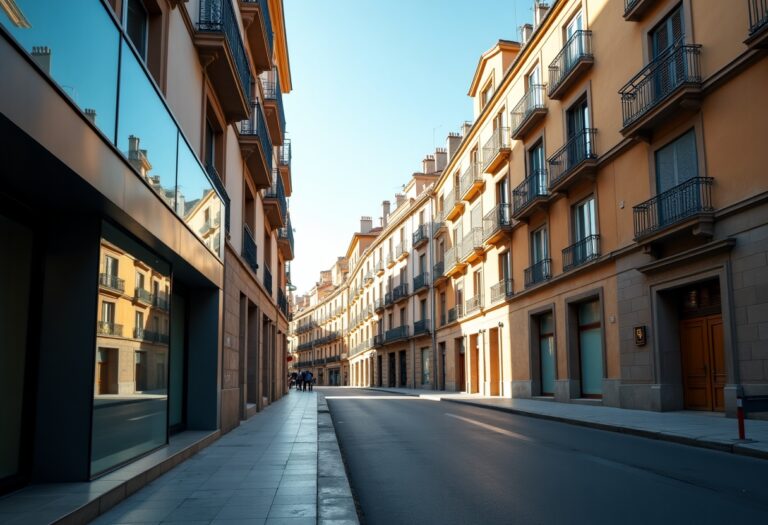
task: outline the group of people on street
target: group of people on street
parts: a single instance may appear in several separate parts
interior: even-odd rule
[[[312,391],[315,379],[311,371],[307,370],[299,372],[293,372],[291,375],[291,386],[295,386],[297,390],[304,391]]]

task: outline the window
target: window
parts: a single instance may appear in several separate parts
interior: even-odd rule
[[[678,6],[650,32],[650,36],[653,59],[657,58],[670,48],[680,43],[684,40],[684,31],[682,15],[682,6]]]
[[[583,29],[583,16],[580,11],[568,24],[566,28],[566,42],[570,41],[565,58],[565,70],[569,70],[572,66],[581,56],[584,52],[582,38],[576,37],[571,41],[575,34]]]
[[[546,227],[542,227],[535,231],[531,235],[531,255],[532,263],[536,264],[548,258],[547,234]]]
[[[473,277],[473,288],[475,297],[480,297],[482,293],[482,271],[483,270],[479,269],[474,272]]]
[[[441,292],[439,300],[440,302],[440,326],[445,325],[446,321],[446,296],[445,292]]]
[[[595,211],[595,201],[594,196],[591,196],[574,206],[573,213],[573,237],[576,242],[580,241],[597,234],[596,218]]]
[[[118,262],[117,258],[109,256],[105,256],[104,261],[104,273],[110,276],[118,276]]]
[[[427,318],[427,303],[426,299],[422,299],[420,302],[420,319],[422,320],[426,320]]]
[[[137,333],[136,337],[141,337],[141,332],[143,331],[144,327],[144,316],[143,312],[139,311],[135,312],[135,326]]]
[[[421,384],[426,385],[430,383],[430,374],[431,368],[430,349],[425,347],[421,349],[421,367],[422,371],[421,378]]]
[[[481,95],[480,103],[481,109],[487,105],[491,98],[493,94],[493,84],[491,79],[482,90]]]
[[[147,59],[147,46],[149,18],[146,8],[141,0],[128,0],[126,9],[125,22],[126,31],[131,41],[141,57],[146,63]]]
[[[547,179],[545,167],[543,141],[538,141],[528,152],[529,177],[533,177],[530,191],[534,195],[546,194],[547,188]]]
[[[424,275],[424,274],[426,270],[426,254],[421,254],[419,257],[418,267],[419,275]]]
[[[505,175],[496,185],[496,204],[505,204],[509,202],[509,185],[507,177]]]
[[[511,279],[511,251],[506,251],[499,255],[499,277],[500,281],[506,281]]]
[[[102,303],[101,319],[102,323],[113,324],[115,316],[115,303],[104,301]]]
[[[137,271],[136,274],[136,288],[143,290],[144,288],[145,281],[145,277],[143,273]]]
[[[407,321],[406,320],[406,308],[401,308],[399,311],[400,322],[400,326],[402,326],[406,325]]]
[[[216,134],[210,122],[206,120],[205,131],[205,162],[207,167],[215,167],[216,153],[215,149],[216,141]]]
[[[566,113],[567,129],[567,138],[569,146],[568,157],[569,167],[574,166],[586,158],[592,157],[593,151],[592,136],[584,131],[590,128],[590,118],[587,97],[581,99],[570,107]]]
[[[698,176],[698,168],[695,135],[694,130],[690,130],[671,143],[656,151],[655,160],[657,187],[657,194],[668,190],[690,179]]]

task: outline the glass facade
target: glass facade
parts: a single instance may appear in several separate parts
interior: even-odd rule
[[[196,155],[192,151],[140,57],[128,43],[130,38],[110,15],[107,6],[98,0],[63,2],[52,0],[16,0],[17,5],[25,20],[13,20],[0,13],[0,23],[30,55],[40,68],[52,78],[86,116],[123,155],[146,183],[190,228],[219,258],[223,258],[224,238],[217,223],[226,213],[221,197]],[[206,209],[213,213],[207,223],[203,215]],[[83,28],[87,28],[87,38],[83,38]]]
[[[95,354],[91,458],[91,476],[99,474],[167,443],[169,418],[168,388],[171,332],[170,266],[121,234],[105,227],[105,237],[101,242],[100,257],[101,275],[107,274],[112,277],[107,284],[101,278],[98,292],[97,331]],[[178,417],[177,403],[174,399],[174,416]]]

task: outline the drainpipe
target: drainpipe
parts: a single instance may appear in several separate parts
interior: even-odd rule
[[[434,210],[434,200],[435,194],[432,190],[429,200],[429,217],[433,219],[430,223],[428,239],[428,266],[430,270],[429,289],[429,295],[431,303],[431,313],[430,328],[433,357],[433,378],[431,378],[432,385],[434,390],[441,390],[438,378],[438,354],[436,338],[436,313],[434,281],[434,258],[433,254],[434,244],[433,240],[434,222],[434,218],[433,214]],[[441,389],[445,389],[444,383]]]

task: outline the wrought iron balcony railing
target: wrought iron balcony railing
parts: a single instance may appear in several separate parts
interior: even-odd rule
[[[483,221],[483,240],[487,240],[499,231],[510,228],[512,223],[511,214],[511,207],[509,203],[500,203],[484,216]]]
[[[97,334],[101,335],[116,336],[122,337],[123,333],[123,326],[120,324],[116,324],[112,322],[104,321],[98,321],[97,324]]]
[[[623,126],[627,127],[655,107],[678,89],[687,85],[701,85],[700,62],[701,46],[677,44],[666,51],[660,56],[647,65],[620,90],[622,104]]]
[[[99,285],[109,288],[116,291],[123,292],[125,291],[125,281],[119,278],[115,275],[108,273],[99,273]]]
[[[748,0],[749,16],[749,33],[752,35],[758,32],[762,28],[768,24],[768,0]]]
[[[393,301],[396,302],[405,298],[408,296],[408,283],[401,283],[393,288]]]
[[[294,251],[294,238],[293,231],[289,217],[287,220],[287,226],[279,229],[278,232],[278,239],[281,240],[287,241],[290,247],[290,250],[293,255]]]
[[[273,295],[272,294],[272,275],[270,269],[265,265],[263,271],[263,283],[266,290],[269,296]]]
[[[276,199],[278,203],[281,215],[284,221],[287,215],[287,202],[282,178],[277,174],[273,174],[273,181],[271,186],[265,193],[265,199]]]
[[[141,328],[135,328],[134,331],[133,338],[145,341],[150,342],[161,344],[169,344],[169,335],[156,331],[145,330]]]
[[[479,227],[474,227],[463,237],[462,244],[461,259],[463,260],[470,256],[473,252],[482,251],[483,249],[483,229]]]
[[[375,300],[374,308],[377,312],[382,310],[385,308],[386,304],[385,305],[385,300],[381,298],[379,298]]]
[[[534,172],[523,181],[513,192],[513,201],[514,215],[518,213],[538,199],[544,198],[548,198],[548,175],[547,170],[541,169]]]
[[[170,307],[170,298],[168,293],[163,292],[159,292],[152,295],[152,305],[157,308],[168,311]]]
[[[561,85],[568,77],[578,64],[585,60],[593,59],[592,47],[591,40],[592,32],[588,30],[580,30],[575,32],[567,41],[549,67],[549,84],[548,93],[551,98]]]
[[[534,114],[537,111],[546,109],[545,98],[544,85],[538,84],[528,86],[528,90],[512,110],[510,121],[511,132],[512,136],[516,136]]]
[[[246,262],[253,271],[256,272],[258,268],[257,257],[257,247],[254,239],[249,227],[245,224],[243,227],[243,242],[242,255]]]
[[[385,339],[387,343],[399,340],[408,338],[409,334],[409,325],[402,325],[401,326],[387,330],[385,334]]]
[[[565,272],[599,258],[600,254],[600,236],[595,234],[586,237],[580,240],[568,247],[562,250],[563,260],[563,271]]]
[[[283,144],[279,148],[279,162],[280,166],[290,168],[291,164],[292,157],[291,144],[291,139],[283,139]]]
[[[694,177],[638,205],[633,207],[635,240],[641,239],[698,214],[713,212],[711,197],[712,177]]]
[[[459,304],[448,310],[448,323],[453,322],[463,317],[464,313],[462,304]]]
[[[550,181],[548,186],[553,189],[580,165],[587,160],[597,160],[597,155],[595,149],[595,137],[597,130],[593,128],[587,128],[580,131],[570,138],[566,144],[552,155],[548,160]]]
[[[433,265],[433,274],[435,278],[441,277],[444,276],[445,270],[445,263],[444,261],[440,261]]]
[[[458,195],[461,199],[465,199],[470,190],[475,184],[483,181],[483,175],[477,163],[470,163],[460,178],[460,190]]]
[[[261,105],[257,101],[252,104],[252,112],[250,118],[240,122],[240,134],[254,136],[258,137],[265,157],[265,163],[268,168],[272,167],[273,149],[272,142]]]
[[[140,301],[149,304],[153,304],[153,294],[149,291],[141,287],[136,287],[134,291],[134,297],[136,301]]]
[[[551,279],[551,259],[547,258],[537,262],[530,267],[525,269],[524,272],[525,286],[529,287],[534,285]]]
[[[502,149],[509,149],[510,145],[509,128],[505,127],[500,127],[493,130],[491,137],[487,140],[482,149],[483,167],[483,171],[487,171],[489,167],[494,161],[500,153]]]
[[[282,289],[278,289],[278,306],[281,312],[286,316],[288,315],[288,303],[286,295]]]
[[[379,347],[383,345],[384,343],[385,338],[384,334],[376,334],[374,337],[373,342],[373,346],[375,347]]]
[[[429,333],[429,319],[422,319],[414,322],[413,336],[417,335]]]
[[[491,301],[495,303],[495,302],[512,297],[514,288],[513,287],[513,279],[505,279],[491,287]]]
[[[391,291],[385,293],[385,296],[384,301],[385,307],[393,304],[393,295]]]
[[[423,273],[414,277],[413,282],[413,288],[414,292],[421,289],[429,286],[429,272],[423,272]]]
[[[478,293],[478,294],[468,299],[465,304],[465,314],[467,315],[483,308],[483,297],[482,293]]]
[[[223,33],[233,57],[243,92],[247,100],[251,100],[251,87],[252,79],[242,38],[239,32],[237,19],[230,0],[200,0],[198,30],[206,32]]]
[[[443,261],[446,272],[456,265],[459,260],[459,256],[461,251],[462,245],[460,243],[455,246],[453,246],[444,252]]]
[[[420,224],[417,228],[412,235],[412,244],[415,248],[424,242],[429,240],[429,224]]]
[[[272,70],[264,73],[260,77],[263,89],[265,100],[274,100],[277,106],[280,126],[281,130],[285,131],[285,116],[279,77],[276,70]]]

